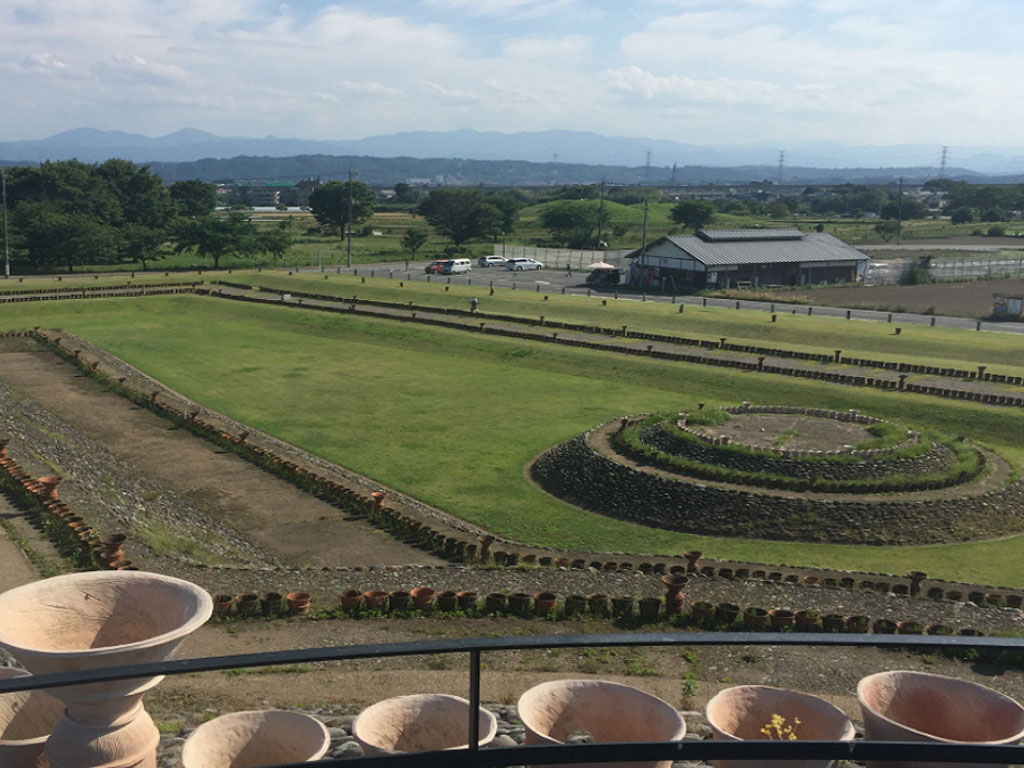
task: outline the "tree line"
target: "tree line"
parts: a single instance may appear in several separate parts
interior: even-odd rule
[[[76,266],[142,263],[143,267],[169,253],[190,251],[218,266],[220,258],[229,253],[251,254],[266,253],[283,256],[292,240],[285,226],[258,230],[245,210],[230,211],[225,215],[216,215],[216,187],[197,180],[182,180],[167,187],[149,168],[115,158],[96,165],[76,161],[46,162],[37,167],[13,167],[6,169],[9,234],[12,262],[26,272],[73,271]]]

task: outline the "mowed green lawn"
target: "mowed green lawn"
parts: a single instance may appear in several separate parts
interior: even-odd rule
[[[594,425],[626,414],[690,409],[698,399],[717,406],[745,400],[859,409],[909,424],[977,437],[1019,465],[1024,461],[1024,414],[1016,411],[710,368],[622,357],[348,316],[339,316],[185,296],[23,304],[0,307],[0,329],[38,326],[63,328],[86,337],[198,401],[420,499],[523,542],[559,547],[670,554],[697,547],[714,557],[892,572],[919,569],[938,577],[1024,587],[1019,539],[934,547],[882,548],[793,544],[687,536],[614,521],[576,510],[535,489],[524,476],[523,467],[535,454]]]
[[[991,374],[1024,375],[1024,343],[1018,334],[964,330],[903,323],[900,335],[895,335],[896,324],[806,315],[806,309],[794,315],[781,313],[774,324],[768,312],[733,308],[688,306],[681,315],[677,304],[638,301],[635,296],[616,300],[610,295],[581,296],[553,294],[545,301],[545,293],[531,290],[497,289],[492,297],[487,290],[488,270],[475,270],[470,277],[478,286],[446,285],[443,279],[428,284],[378,276],[328,275],[329,279],[306,274],[288,275],[280,272],[238,273],[224,279],[252,285],[346,297],[356,295],[362,298],[466,309],[472,296],[480,297],[479,311],[596,325],[665,334],[718,341],[723,336],[731,342],[793,350],[831,353],[840,348],[845,355],[962,368],[985,364]]]

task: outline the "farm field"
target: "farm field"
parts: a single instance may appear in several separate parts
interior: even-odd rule
[[[102,346],[197,401],[415,497],[512,538],[538,545],[668,554],[698,547],[714,557],[892,572],[919,569],[939,577],[1012,585],[1024,584],[1024,569],[1019,563],[1019,539],[926,547],[861,547],[734,540],[669,533],[595,516],[561,503],[536,489],[523,475],[523,466],[538,453],[595,425],[627,414],[692,409],[697,400],[721,406],[748,399],[766,403],[808,404],[837,409],[857,408],[877,416],[980,439],[1018,466],[1024,461],[1024,416],[1016,411],[788,379],[633,358],[613,359],[596,352],[406,326],[357,317],[331,316],[183,296],[7,306],[0,310],[0,330],[38,325],[64,328]],[[1006,359],[999,335],[946,331],[937,337],[964,359]],[[653,313],[651,305],[614,308],[629,323]],[[544,311],[601,311],[552,299]]]
[[[822,286],[812,291],[800,290],[767,291],[759,289],[758,294],[780,302],[793,301],[834,306],[904,312],[975,317],[986,317],[992,313],[994,293],[1024,294],[1024,279],[1004,279],[1000,280],[980,280],[951,283],[932,283],[907,286],[891,285],[863,286]],[[734,292],[728,295],[739,297],[742,293]]]

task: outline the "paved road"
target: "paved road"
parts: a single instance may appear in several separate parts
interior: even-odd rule
[[[408,280],[440,282],[461,285],[480,286],[483,299],[490,287],[532,291],[551,294],[593,295],[622,300],[683,303],[688,306],[709,306],[769,312],[823,316],[876,322],[924,325],[985,331],[1024,334],[1024,323],[991,323],[962,317],[890,312],[860,309],[849,309],[819,305],[802,305],[773,302],[706,298],[690,296],[676,297],[665,295],[589,290],[585,284],[586,273],[574,271],[570,276],[563,270],[546,269],[527,272],[513,272],[498,268],[475,268],[468,274],[448,276],[426,275],[423,270],[427,262],[408,262],[408,269],[403,261],[390,264],[365,265],[349,269],[336,266],[326,267],[324,271]],[[299,270],[303,272],[317,272],[318,268],[310,267]]]

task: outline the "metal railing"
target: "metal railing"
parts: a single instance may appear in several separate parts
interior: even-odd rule
[[[797,646],[956,649],[988,649],[1000,651],[1024,651],[1024,639],[999,637],[752,632],[582,634],[458,639],[326,647],[187,659],[0,680],[0,694],[125,679],[184,674],[253,667],[421,655],[469,653],[469,686],[468,749],[421,752],[358,758],[325,759],[317,765],[356,768],[435,768],[442,762],[446,768],[500,768],[505,766],[669,760],[820,760],[941,762],[1003,764],[1024,764],[1024,746],[959,743],[855,741],[685,741],[572,744],[553,746],[524,746],[478,749],[478,710],[481,700],[480,677],[482,653],[501,651],[602,647]],[[287,763],[276,768],[299,768],[309,763]]]

